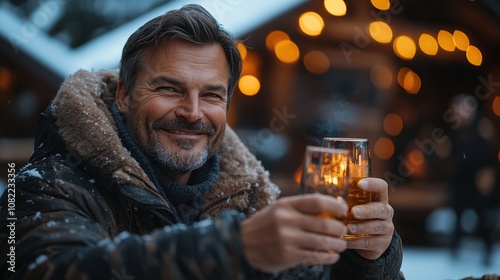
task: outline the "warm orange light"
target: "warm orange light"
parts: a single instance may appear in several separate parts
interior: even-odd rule
[[[376,65],[371,69],[370,74],[370,78],[373,84],[379,88],[383,89],[387,89],[390,88],[391,84],[392,84],[393,76],[389,68],[383,65]]]
[[[407,68],[403,67],[398,73],[398,82],[401,87],[406,91],[411,94],[417,94],[421,87],[421,81],[419,76],[413,71]]]
[[[466,51],[466,57],[467,59],[472,65],[479,66],[482,64],[482,54],[480,50],[476,47],[470,44]]]
[[[295,182],[298,184],[300,184],[302,175],[303,165],[301,164],[302,165],[298,166],[294,173],[293,177]]]
[[[403,128],[403,123],[402,119],[399,115],[391,113],[388,113],[384,119],[383,124],[383,126],[384,130],[387,134],[395,136],[399,135]]]
[[[376,8],[380,10],[389,10],[390,8],[390,1],[388,0],[371,0],[372,5]]]
[[[342,0],[325,0],[324,2],[324,6],[327,11],[332,15],[337,16],[343,16],[346,14],[347,10],[347,8],[345,2]]]
[[[285,63],[293,63],[297,61],[299,59],[300,53],[298,46],[293,42],[289,40],[283,40],[276,45],[275,49],[275,53],[278,59],[281,61]]]
[[[426,172],[427,174],[427,169],[426,158],[422,151],[419,149],[414,149],[407,151],[404,157],[405,161],[411,164],[412,170],[412,176],[416,177],[420,177],[425,176]]]
[[[394,41],[393,47],[396,54],[401,58],[407,60],[411,60],[415,56],[416,50],[416,46],[414,41],[409,37],[405,35],[404,35],[397,37]]]
[[[324,73],[329,70],[330,66],[330,61],[328,56],[324,53],[320,51],[311,51],[306,54],[305,55],[303,61],[305,67],[309,72],[317,74],[321,74]]]
[[[466,51],[469,46],[469,40],[466,34],[463,32],[459,30],[455,30],[453,34],[453,40],[455,45],[459,50]]]
[[[496,115],[500,117],[500,97],[498,96],[496,96],[493,101],[492,107],[495,114]]]
[[[438,33],[438,41],[439,45],[442,49],[446,51],[453,52],[455,49],[455,44],[453,39],[453,35],[449,32],[445,30],[440,30]]]
[[[288,40],[290,39],[287,33],[284,32],[280,30],[276,30],[269,33],[266,37],[266,46],[269,50],[274,51],[276,44],[284,40]]]
[[[249,74],[256,76],[257,76],[260,70],[261,60],[258,54],[254,53],[256,52],[248,51],[250,52],[247,52],[245,60],[243,60],[242,68],[242,72],[241,76],[243,76]]]
[[[251,96],[257,94],[260,89],[260,83],[258,79],[255,76],[251,75],[245,75],[240,78],[238,85],[240,90],[244,95]]]
[[[13,79],[11,71],[6,67],[2,66],[0,66],[0,92],[6,91],[11,87]]]
[[[375,154],[379,159],[386,160],[390,159],[394,153],[394,146],[393,142],[389,138],[383,137],[382,137],[377,140],[375,144],[374,149]]]
[[[421,85],[421,81],[420,78],[415,72],[411,71],[405,75],[403,86],[403,87],[408,93],[413,94],[417,94],[420,89]]]
[[[380,43],[390,43],[392,39],[393,34],[392,30],[388,24],[382,21],[376,21],[369,24],[369,32],[372,38],[376,41]]]
[[[435,38],[429,34],[423,33],[419,38],[419,46],[422,51],[423,52],[428,55],[436,55],[438,51],[438,44]]]
[[[411,71],[409,68],[403,67],[398,71],[398,73],[397,77],[398,83],[402,88],[403,86],[405,77],[408,72]]]
[[[245,45],[240,42],[237,44],[237,48],[241,56],[241,57],[243,61],[245,59],[247,54],[247,50],[245,46]]]
[[[299,25],[301,30],[306,34],[310,36],[316,36],[320,35],[324,27],[324,21],[322,17],[318,14],[314,12],[304,12],[299,18]]]

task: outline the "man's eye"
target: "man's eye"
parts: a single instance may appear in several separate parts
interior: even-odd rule
[[[162,91],[173,92],[177,92],[177,90],[175,88],[167,86],[161,86],[163,87],[158,87],[157,90]]]
[[[208,97],[222,99],[222,96],[218,95],[220,94],[212,93],[207,93],[204,95]]]

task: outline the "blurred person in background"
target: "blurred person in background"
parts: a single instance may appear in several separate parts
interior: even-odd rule
[[[492,127],[481,125],[481,121],[487,121],[481,115],[479,102],[475,97],[465,94],[456,95],[451,101],[449,112],[446,116],[452,129],[450,135],[452,147],[450,170],[449,193],[452,207],[456,215],[456,222],[451,244],[453,255],[457,256],[460,246],[460,242],[465,235],[463,219],[465,211],[470,210],[477,214],[477,234],[485,245],[484,264],[490,266],[493,250],[495,224],[497,220],[495,207],[498,189],[497,174],[499,165],[495,163],[496,153],[491,139],[493,134]]]

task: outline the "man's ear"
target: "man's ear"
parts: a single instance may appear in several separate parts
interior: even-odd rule
[[[130,97],[127,90],[123,80],[119,80],[117,85],[116,96],[116,102],[119,112],[123,114],[127,113],[129,107]]]

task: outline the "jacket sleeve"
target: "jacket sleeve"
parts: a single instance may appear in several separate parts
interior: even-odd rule
[[[254,272],[245,259],[243,253],[239,227],[241,221],[244,217],[240,213],[233,211],[224,213],[218,219],[201,221],[190,226],[179,225],[162,228],[145,235],[134,234],[123,232],[112,238],[106,225],[96,219],[92,211],[103,206],[95,203],[93,196],[99,195],[65,181],[65,188],[58,188],[53,184],[32,178],[17,185],[15,244],[15,272],[10,272],[6,257],[10,247],[5,238],[0,239],[0,279],[190,279],[245,279]],[[5,220],[7,212],[7,200],[5,194],[0,205],[1,219]],[[8,234],[6,227],[2,226],[1,234]]]
[[[402,243],[400,237],[395,230],[390,245],[382,256],[375,260],[368,260],[363,258],[356,253],[355,250],[348,250],[342,253],[339,261],[331,267],[331,279],[341,279],[345,280],[350,279],[368,279],[400,280],[404,280],[404,276],[400,270],[402,265],[402,260],[403,256],[402,249]]]

